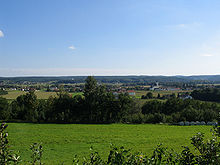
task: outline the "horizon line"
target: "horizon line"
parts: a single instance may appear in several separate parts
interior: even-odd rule
[[[162,76],[165,77],[183,77],[200,76],[220,76],[220,74],[198,74],[186,75],[182,74],[174,75],[161,75],[157,74],[159,75],[154,74],[156,75],[144,74],[134,74],[128,75],[130,74],[124,75],[97,75],[90,74],[86,75],[24,75],[8,76],[0,76],[0,78],[10,78],[23,77],[21,78],[30,77],[37,77],[35,78],[40,77],[86,77],[90,76],[99,77],[121,77],[134,76],[138,76],[136,77],[141,76],[139,77],[143,76],[156,77]]]

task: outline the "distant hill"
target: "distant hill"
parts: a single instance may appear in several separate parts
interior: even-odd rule
[[[106,83],[147,83],[152,83],[157,81],[162,83],[171,82],[179,82],[184,83],[188,82],[203,83],[220,83],[220,75],[200,75],[196,76],[95,76],[95,77],[99,82]],[[51,81],[59,83],[79,83],[84,82],[87,76],[59,76],[55,77],[56,76],[52,77],[0,77],[0,81],[7,81],[15,83],[32,82],[51,82]]]

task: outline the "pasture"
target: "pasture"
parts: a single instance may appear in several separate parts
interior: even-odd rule
[[[123,146],[127,148],[130,148],[134,151],[142,151],[145,153],[151,152],[157,145],[161,143],[169,148],[172,148],[177,151],[181,151],[181,146],[190,146],[190,139],[196,132],[202,132],[206,134],[206,137],[211,135],[210,130],[211,126],[174,126],[164,125],[142,124],[138,125],[120,124],[99,125],[85,124],[41,124],[19,123],[9,123],[8,131],[11,149],[19,150],[23,160],[26,160],[30,158],[30,152],[29,148],[32,143],[37,142],[41,142],[44,148],[43,157],[43,161],[47,164],[55,164],[63,162],[70,165],[74,155],[76,154],[81,157],[89,154],[91,151],[89,150],[91,146],[103,156],[108,154],[110,143],[112,143],[118,146]]]

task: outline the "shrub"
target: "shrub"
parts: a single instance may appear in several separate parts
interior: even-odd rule
[[[21,157],[16,154],[13,154],[11,150],[9,150],[8,132],[7,134],[6,129],[9,126],[4,123],[2,123],[0,127],[0,164],[5,165],[13,163],[16,164],[21,160],[18,159]]]

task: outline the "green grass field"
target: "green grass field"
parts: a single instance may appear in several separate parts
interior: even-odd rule
[[[3,97],[10,100],[16,99],[17,97],[26,93],[28,92],[20,91],[8,91],[8,94],[6,95],[0,95]],[[36,96],[37,94],[38,99],[47,99],[51,96],[57,96],[56,92],[51,92],[39,91],[35,91]],[[82,95],[82,92],[79,92],[75,93],[69,93],[74,96],[78,94]]]
[[[147,92],[152,92],[154,97],[157,97],[158,93],[162,96],[165,95],[175,93],[176,95],[180,92],[192,92],[190,91],[135,91],[136,93],[135,97],[137,98],[141,98],[142,95],[146,95]],[[10,100],[16,99],[19,96],[26,93],[27,92],[21,91],[14,91],[10,90],[7,95],[1,95],[1,97],[3,97]],[[51,96],[56,96],[56,92],[51,92],[39,91],[35,91],[36,96],[37,94],[38,99],[47,99]],[[78,92],[76,93],[69,93],[72,94],[74,96],[78,94],[82,95],[82,92]]]
[[[38,124],[16,123],[9,123],[8,131],[11,148],[15,150],[19,150],[23,160],[27,160],[30,156],[29,146],[35,142],[41,142],[44,148],[43,161],[47,164],[56,164],[63,161],[66,164],[71,164],[74,155],[76,154],[80,156],[87,155],[92,151],[88,150],[91,146],[103,156],[106,156],[109,150],[110,142],[118,146],[124,146],[127,148],[132,148],[133,151],[142,151],[149,154],[158,143],[163,143],[163,145],[176,150],[176,151],[180,151],[182,146],[190,145],[190,139],[196,132],[204,132],[208,136],[210,136],[210,126],[175,126],[161,125],[145,124],[135,125],[121,124],[99,125],[75,124]]]
[[[153,96],[155,97],[159,96],[157,95],[160,94],[160,96],[167,95],[175,93],[177,96],[178,93],[185,92],[191,92],[193,91],[185,90],[186,91],[180,90],[176,90],[178,91],[135,91],[136,94],[136,98],[141,98],[142,95],[146,95],[148,92],[152,92]]]

